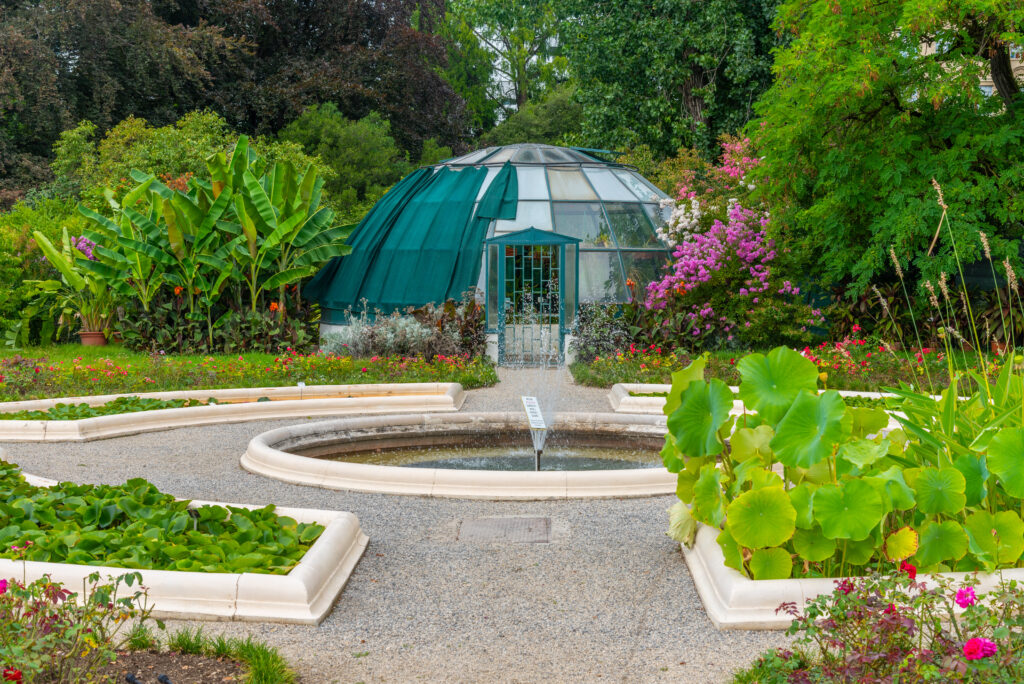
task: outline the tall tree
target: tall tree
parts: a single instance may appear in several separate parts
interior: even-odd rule
[[[451,12],[447,12],[443,33],[446,42],[447,66],[440,71],[444,78],[465,102],[470,136],[475,137],[495,126],[501,106],[500,89],[494,79],[494,67],[491,53],[486,50],[471,26],[462,18]]]
[[[753,104],[770,83],[771,51],[777,41],[770,27],[777,0],[559,0],[570,18],[560,32],[571,72],[578,79],[580,99],[584,107],[583,138],[589,145],[629,147],[646,144],[661,155],[670,155],[683,146],[696,146],[713,155],[717,136],[738,130],[752,115]]]
[[[996,258],[1015,253],[1024,234],[1024,106],[1020,76],[1008,71],[1010,44],[1024,44],[1024,5],[994,0],[791,0],[780,6],[777,29],[792,36],[792,44],[777,53],[776,82],[756,107],[761,119],[750,126],[764,161],[754,171],[773,208],[775,230],[782,243],[803,259],[809,275],[857,293],[875,279],[891,275],[890,247],[901,259],[903,268],[933,279],[941,272],[956,273],[954,243],[944,228],[933,250],[931,245],[941,211],[931,179],[935,179],[943,189],[959,257],[967,261],[981,256],[980,231],[987,234]],[[991,73],[999,95],[986,98],[978,83]]]
[[[450,11],[469,25],[481,42],[492,55],[502,100],[508,114],[522,107],[529,100],[549,88],[566,79],[566,61],[560,54],[559,32],[561,19],[552,0],[520,0],[516,2],[505,0],[452,0]]]

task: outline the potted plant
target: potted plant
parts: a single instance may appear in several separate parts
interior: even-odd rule
[[[57,249],[47,237],[38,231],[34,232],[34,239],[48,261],[61,274],[61,280],[31,281],[40,292],[53,296],[56,311],[63,326],[70,320],[76,318],[80,321],[79,335],[83,346],[101,346],[106,344],[106,320],[112,305],[109,285],[96,273],[80,268],[77,261],[89,259],[89,255],[81,250],[81,242],[72,242],[65,227],[62,233],[61,250]]]

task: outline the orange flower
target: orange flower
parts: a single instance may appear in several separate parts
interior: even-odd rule
[[[174,288],[174,292],[175,296],[180,296],[183,290],[182,286],[177,286]]]
[[[279,307],[278,303],[276,302],[271,302],[270,306],[269,307],[270,312],[274,312],[278,311]]]

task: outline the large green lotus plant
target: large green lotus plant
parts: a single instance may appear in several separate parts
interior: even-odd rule
[[[818,392],[816,366],[793,350],[779,347],[766,354],[751,354],[737,363],[741,379],[737,396],[720,380],[703,380],[704,357],[674,375],[665,408],[668,430],[662,455],[666,468],[678,474],[679,504],[672,508],[670,535],[691,544],[699,522],[717,529],[726,564],[755,579],[778,579],[799,576],[823,577],[863,574],[868,566],[906,560],[926,571],[984,571],[1019,566],[1024,549],[1024,524],[1020,516],[1024,500],[1024,398],[1021,378],[1008,363],[993,386],[976,373],[958,374],[940,397],[919,393],[906,386],[891,391],[899,396],[888,400],[888,409],[848,407],[837,391]],[[978,390],[965,398],[957,390],[969,384]]]

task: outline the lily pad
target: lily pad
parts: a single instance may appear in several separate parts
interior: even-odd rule
[[[826,538],[818,527],[810,530],[797,530],[793,537],[793,547],[802,560],[813,562],[819,562],[827,559],[833,555],[836,549],[836,543],[834,539]]]
[[[965,525],[966,529],[986,557],[996,564],[1003,565],[1015,563],[1024,551],[1024,523],[1015,511],[1004,511],[993,514],[982,510],[968,516]]]
[[[962,454],[952,464],[965,478],[965,488],[966,506],[971,507],[980,505],[988,494],[987,481],[989,475],[985,455]]]
[[[881,497],[870,484],[857,480],[851,480],[839,485],[824,485],[815,492],[813,503],[814,520],[820,525],[825,536],[834,539],[850,539],[857,541],[867,538],[880,521],[884,513]]]
[[[787,466],[808,468],[824,460],[832,454],[835,445],[843,436],[843,418],[847,408],[836,391],[829,391],[819,395],[804,390],[794,400],[789,410],[778,425],[777,432],[770,445],[780,461]]]
[[[792,559],[789,553],[784,549],[776,547],[774,548],[758,549],[754,551],[750,560],[750,570],[754,580],[767,580],[788,579],[792,571]]]
[[[891,534],[887,537],[884,546],[884,551],[887,559],[891,561],[902,561],[912,556],[917,552],[919,545],[918,533],[909,527],[904,527]]]
[[[747,407],[758,412],[770,425],[776,425],[787,412],[801,390],[816,392],[818,373],[816,365],[798,353],[786,347],[776,347],[766,356],[762,354],[750,354],[741,359],[737,365],[742,381],[739,387],[739,397]]]
[[[968,539],[963,527],[957,522],[953,520],[948,520],[941,523],[930,522],[925,524],[920,531],[920,545],[915,557],[919,566],[926,568],[948,560],[957,561],[966,554],[968,546]]]
[[[733,394],[727,385],[719,379],[713,379],[710,383],[700,380],[691,382],[683,393],[680,405],[667,420],[667,427],[675,440],[677,449],[686,457],[691,458],[718,454],[723,450],[724,446],[717,432],[729,418],[729,414],[733,404]]]
[[[796,513],[785,490],[781,487],[767,487],[743,493],[730,503],[726,513],[727,527],[738,544],[748,548],[760,548],[778,546],[791,538],[795,530]]]
[[[1024,498],[1024,428],[1003,428],[993,437],[988,446],[987,466],[990,471],[997,476],[1007,494],[1018,499]]]
[[[927,515],[940,514],[957,514],[964,508],[966,501],[965,493],[966,482],[964,476],[956,469],[952,467],[935,468],[929,467],[915,470],[910,476],[913,480],[911,486],[915,492],[919,511]],[[906,475],[912,471],[905,471]]]

